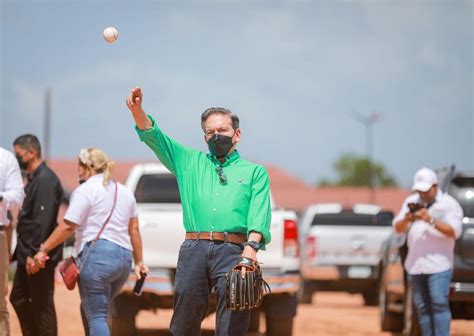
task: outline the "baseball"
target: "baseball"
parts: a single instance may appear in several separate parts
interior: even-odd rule
[[[108,27],[104,29],[103,34],[104,39],[109,43],[112,43],[116,41],[118,37],[118,32],[116,28],[112,27]]]

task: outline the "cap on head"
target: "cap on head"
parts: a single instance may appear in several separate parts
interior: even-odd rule
[[[414,181],[413,183],[412,190],[416,191],[425,192],[429,190],[432,186],[438,184],[438,178],[436,174],[432,169],[426,168],[420,168],[416,173],[414,177]]]

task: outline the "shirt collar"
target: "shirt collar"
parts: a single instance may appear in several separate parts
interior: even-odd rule
[[[240,155],[237,150],[234,150],[233,152],[227,155],[226,155],[225,159],[227,159],[222,163],[220,162],[215,155],[207,154],[208,157],[215,163],[224,167],[229,165],[237,161],[240,157]]]
[[[28,173],[27,176],[28,181],[29,181],[33,180],[46,165],[44,161],[31,173]]]
[[[92,181],[98,179],[102,180],[103,178],[103,173],[99,173],[99,174],[94,175],[89,178],[88,181]]]

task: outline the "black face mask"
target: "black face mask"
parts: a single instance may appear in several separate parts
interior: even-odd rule
[[[27,169],[28,163],[29,162],[24,161],[21,156],[17,155],[16,154],[16,158],[18,162],[20,169],[25,170]]]
[[[210,151],[212,155],[214,155],[218,158],[222,158],[226,156],[233,145],[232,141],[232,137],[227,136],[217,133],[216,133],[209,139],[207,143]]]

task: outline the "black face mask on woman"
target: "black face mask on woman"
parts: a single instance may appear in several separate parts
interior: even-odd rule
[[[214,155],[218,158],[222,158],[226,156],[233,145],[232,141],[232,137],[231,137],[217,133],[216,133],[209,139],[207,143],[210,151],[212,155]]]

